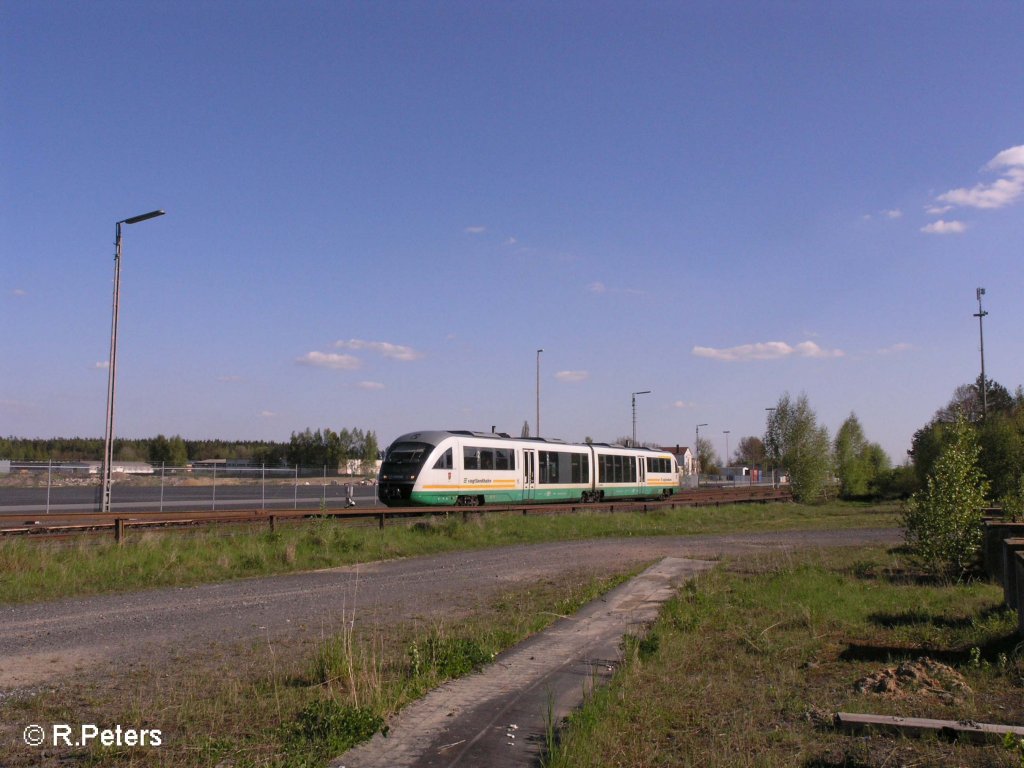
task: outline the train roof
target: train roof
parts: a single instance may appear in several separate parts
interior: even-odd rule
[[[585,442],[571,443],[560,439],[535,437],[517,438],[511,437],[508,433],[498,432],[486,432],[467,430],[423,430],[425,431],[407,433],[396,438],[392,443],[405,442],[424,442],[436,444],[450,437],[473,437],[482,439],[505,440],[516,442],[531,442],[541,444],[557,445],[588,446]],[[645,451],[658,454],[671,452],[664,449],[652,448],[644,446],[632,447],[601,442],[589,443],[594,447],[638,451]]]

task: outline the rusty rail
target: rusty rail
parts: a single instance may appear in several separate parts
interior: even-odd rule
[[[290,510],[260,509],[236,510],[214,510],[201,512],[69,513],[48,521],[29,514],[0,513],[0,537],[54,538],[113,531],[116,540],[122,543],[129,529],[161,529],[176,530],[221,524],[262,524],[274,531],[279,523],[314,517],[373,522],[383,529],[387,522],[427,517],[460,515],[466,520],[469,516],[493,513],[548,514],[572,514],[586,509],[609,512],[650,511],[658,509],[778,501],[792,501],[788,488],[750,487],[683,490],[666,499],[648,500],[626,500],[592,503],[493,505],[474,507],[361,507],[337,510],[321,510],[317,508]]]

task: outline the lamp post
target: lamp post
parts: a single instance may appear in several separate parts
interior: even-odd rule
[[[631,396],[632,402],[632,446],[636,447],[637,443],[636,434],[636,396],[651,393],[648,389],[647,391],[643,391],[633,392]]]
[[[541,437],[540,428],[540,356],[544,349],[536,349],[536,420],[535,424],[536,430],[536,437]]]
[[[134,224],[164,215],[164,210],[156,210],[116,222],[115,239],[115,260],[110,353],[108,367],[108,380],[103,467],[103,484],[101,504],[101,512],[106,513],[110,511],[111,480],[113,451],[114,408],[118,322],[119,316],[119,294],[122,239],[122,224]]]
[[[730,466],[729,451],[729,435],[732,430],[724,430],[723,433],[725,436],[725,442],[726,450],[724,459],[726,466]]]
[[[981,386],[982,404],[983,412],[982,416],[983,420],[987,418],[987,385],[985,377],[984,351],[983,332],[983,319],[988,313],[982,309],[982,298],[985,294],[985,289],[980,287],[976,291],[976,295],[979,307],[979,312],[973,315],[979,319],[980,354],[981,356]]]
[[[699,450],[699,431],[702,426],[707,426],[707,423],[696,424],[696,431],[694,451],[697,461],[696,486],[699,489],[699,479],[701,468],[702,470]]]

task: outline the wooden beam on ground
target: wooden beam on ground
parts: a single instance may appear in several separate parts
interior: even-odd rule
[[[842,731],[856,733],[874,732],[908,736],[921,736],[927,734],[933,734],[953,740],[962,739],[975,743],[990,743],[1001,744],[1006,734],[1011,734],[1024,739],[1024,727],[962,721],[937,720],[933,719],[849,713],[836,713],[835,722],[836,728]]]

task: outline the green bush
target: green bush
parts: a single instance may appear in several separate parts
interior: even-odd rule
[[[979,448],[974,431],[961,416],[951,428],[950,435],[926,480],[926,487],[913,495],[905,506],[903,516],[907,542],[917,562],[932,575],[960,578],[974,566],[982,539],[981,510],[985,505],[989,486],[978,465]]]

